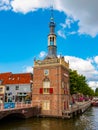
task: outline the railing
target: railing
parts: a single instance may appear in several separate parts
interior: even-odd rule
[[[12,109],[16,109],[25,108],[32,107],[32,103],[25,103],[21,102],[19,103],[15,102],[17,103],[13,102],[7,102],[0,104],[0,111]]]
[[[81,110],[84,109],[88,108],[89,105],[90,107],[91,101],[87,101],[85,102],[78,102],[70,107],[69,110],[63,110],[64,113],[71,113],[81,109]]]
[[[91,103],[91,101],[88,101],[84,102],[80,102],[76,103],[75,107],[73,104],[73,108],[72,106],[71,110],[73,112],[80,109],[84,109],[88,107]]]

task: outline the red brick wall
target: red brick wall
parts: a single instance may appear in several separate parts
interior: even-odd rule
[[[46,100],[50,100],[50,110],[44,111],[42,109],[42,115],[56,116],[60,116],[62,115],[62,111],[64,108],[64,100],[68,99],[68,93],[67,95],[63,94],[62,95],[62,91],[65,91],[63,90],[62,89],[62,81],[66,82],[70,82],[69,81],[68,77],[66,77],[65,78],[64,73],[67,73],[68,75],[68,70],[64,68],[60,65],[53,65],[55,66],[38,67],[34,67],[33,84],[33,92],[32,94],[33,106],[40,106],[42,105],[42,101]],[[43,80],[47,77],[50,81],[50,87],[54,88],[53,89],[53,93],[51,94],[40,94],[40,88],[44,87],[43,86]],[[44,69],[48,69],[49,71],[49,75],[47,76],[44,75]]]

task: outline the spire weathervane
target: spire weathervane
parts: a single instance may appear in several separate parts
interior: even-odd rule
[[[53,13],[53,6],[51,6],[51,20],[55,19],[54,18]]]
[[[50,27],[50,31],[51,35],[53,33],[55,33],[55,25],[53,12],[53,6],[51,6],[51,14],[49,26]]]

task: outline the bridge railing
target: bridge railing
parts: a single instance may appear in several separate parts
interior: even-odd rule
[[[21,108],[32,107],[32,103],[15,103],[15,108]]]
[[[10,109],[16,109],[25,108],[32,107],[32,103],[28,103],[18,102],[20,103],[14,102],[7,102],[0,104],[0,111]]]

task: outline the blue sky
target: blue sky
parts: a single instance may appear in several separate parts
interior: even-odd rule
[[[56,23],[57,44],[58,50],[57,48],[58,55],[62,54],[67,62],[68,60],[70,64],[70,68],[78,71],[78,73],[85,75],[88,81],[89,86],[91,86],[94,90],[98,85],[98,30],[98,19],[97,14],[98,10],[97,5],[98,5],[98,1],[96,0],[91,1],[87,0],[59,0],[54,1],[54,0],[47,1],[45,0],[22,0],[24,1],[16,0],[0,0],[0,73],[7,72],[17,73],[26,72],[32,72],[33,62],[35,56],[37,60],[38,59],[43,59],[47,52],[47,37],[49,33],[49,24],[51,12],[50,7],[52,4],[54,8],[54,19]]]

